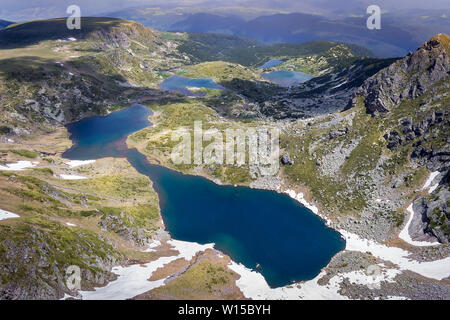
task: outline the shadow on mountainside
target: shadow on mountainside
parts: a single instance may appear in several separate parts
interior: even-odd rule
[[[124,20],[109,18],[90,18],[81,17],[81,29],[68,29],[66,24],[67,18],[48,19],[16,24],[10,26],[4,29],[0,30],[0,48],[4,49],[9,48],[20,48],[39,43],[43,41],[49,40],[66,39],[70,37],[78,39],[86,39],[89,35],[99,31],[107,31],[119,26],[126,20]]]
[[[286,91],[286,89],[278,86],[269,82],[257,81],[253,81],[235,78],[229,81],[223,81],[219,82],[220,85],[251,100],[258,102],[263,102],[273,96]]]

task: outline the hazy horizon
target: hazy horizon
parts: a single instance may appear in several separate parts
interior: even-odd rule
[[[244,0],[240,1],[234,0],[224,2],[220,0],[127,0],[99,0],[94,2],[90,0],[31,0],[27,1],[7,0],[2,0],[2,5],[0,11],[0,19],[18,22],[30,20],[60,17],[67,16],[66,8],[73,4],[80,6],[83,15],[102,15],[130,8],[143,7],[158,7],[164,9],[171,9],[179,7],[198,10],[210,10],[216,8],[225,8],[240,7],[262,9],[288,13],[299,12],[339,18],[354,15],[364,15],[366,7],[372,4],[379,5],[384,12],[395,13],[404,13],[411,10],[421,9],[432,10],[450,10],[450,1],[444,0],[430,0],[425,2],[417,0],[399,0],[395,1],[385,0],[349,0],[344,2],[340,0],[307,0],[303,1],[291,0]]]

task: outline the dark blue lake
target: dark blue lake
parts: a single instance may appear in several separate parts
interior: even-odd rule
[[[269,61],[259,67],[261,69],[271,68],[279,65],[285,62],[281,60],[269,60]]]
[[[312,76],[299,72],[279,70],[280,71],[274,71],[262,74],[261,76],[266,79],[272,82],[277,84],[282,87],[288,87],[297,85],[307,81],[313,78]]]
[[[126,157],[134,168],[151,179],[159,196],[162,215],[167,229],[174,239],[197,242],[202,244],[214,242],[216,248],[229,255],[234,261],[239,262],[252,269],[258,264],[262,267],[259,270],[272,288],[287,285],[294,281],[308,280],[314,278],[336,253],[345,248],[345,242],[338,232],[327,227],[323,221],[309,210],[286,195],[270,191],[256,190],[244,187],[219,186],[204,178],[182,174],[166,168],[150,164],[145,157],[135,149],[127,149],[125,142],[126,136],[151,124],[146,118],[152,113],[146,106],[135,105],[104,117],[92,117],[67,126],[75,145],[62,155],[70,160],[85,160],[102,158],[107,156]]]
[[[223,87],[215,83],[212,79],[206,78],[202,78],[194,79],[177,75],[173,75],[162,82],[159,86],[160,89],[165,90],[172,91],[176,91],[188,95],[192,95],[196,94],[192,92],[187,88],[192,87],[196,88],[219,89],[224,89]]]

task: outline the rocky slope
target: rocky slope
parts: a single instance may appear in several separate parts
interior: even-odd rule
[[[344,109],[352,96],[363,82],[368,78],[395,61],[395,59],[381,59],[354,57],[344,57],[339,63],[327,61],[326,68],[321,71],[326,73],[299,85],[291,88],[286,92],[269,98],[264,108],[264,113],[268,115],[273,114],[278,118],[301,118],[333,113]]]
[[[365,97],[364,103],[368,113],[385,117],[394,112],[396,107],[407,101],[426,96],[421,102],[421,110],[428,108],[442,97],[448,97],[440,103],[441,110],[428,112],[426,117],[416,120],[412,116],[401,119],[400,131],[394,130],[384,136],[387,141],[387,148],[396,149],[411,143],[413,150],[410,154],[411,160],[421,165],[425,165],[429,170],[441,173],[439,183],[431,195],[415,202],[415,206],[422,218],[422,229],[427,233],[431,234],[441,242],[448,243],[450,238],[450,216],[448,212],[449,187],[448,182],[450,154],[448,137],[449,123],[448,81],[450,72],[450,38],[444,34],[438,34],[420,47],[417,51],[398,61],[366,81],[356,94]],[[440,86],[443,91],[435,89]],[[428,93],[434,92],[434,96]]]
[[[0,272],[1,276],[0,299],[4,300],[15,299],[33,300],[38,299],[58,299],[68,292],[66,282],[67,277],[66,273],[68,266],[75,265],[80,267],[83,280],[83,289],[104,285],[117,277],[111,271],[112,267],[125,259],[120,253],[113,249],[111,245],[94,233],[84,230],[78,230],[36,217],[32,220],[12,226],[0,225]]]
[[[365,102],[368,112],[373,113],[382,113],[387,112],[406,99],[413,99],[424,94],[434,85],[441,80],[445,79],[450,71],[450,46],[448,36],[444,34],[439,34],[431,39],[420,47],[417,51],[398,61],[379,73],[367,80],[361,88],[356,94],[365,97]]]
[[[418,199],[414,204],[413,208],[418,214],[419,219],[417,225],[416,234],[420,235],[421,232],[429,234],[438,239],[439,242],[444,243],[450,243],[450,212],[449,208],[450,204],[449,175],[449,169],[443,172],[445,175],[439,182],[437,189],[430,196]]]
[[[303,72],[315,76],[319,76],[324,74],[331,73],[335,70],[339,70],[348,65],[355,59],[356,55],[350,48],[343,44],[338,44],[323,53],[315,54],[297,58],[289,59],[276,68],[284,70]]]

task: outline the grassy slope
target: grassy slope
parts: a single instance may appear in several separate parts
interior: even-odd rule
[[[172,131],[182,128],[187,128],[192,134],[194,121],[201,121],[203,129],[214,128],[222,132],[224,137],[225,129],[235,129],[239,128],[246,129],[247,125],[243,123],[227,121],[219,117],[217,113],[201,103],[193,101],[177,104],[170,104],[159,107],[151,105],[156,114],[151,119],[154,126],[145,129],[133,134],[128,138],[127,143],[130,147],[135,147],[153,160],[157,160],[166,166],[185,173],[195,174],[199,174],[220,182],[235,185],[248,185],[252,180],[249,171],[248,165],[240,167],[222,164],[222,165],[213,164],[198,167],[194,164],[188,165],[183,164],[179,165],[173,165],[171,158],[172,149],[180,142],[171,140]],[[210,143],[204,142],[204,147]],[[257,123],[250,123],[251,127]]]
[[[18,173],[0,171],[0,178],[2,182],[1,192],[3,196],[0,203],[2,207],[26,217],[36,216],[55,219],[59,221],[69,220],[78,225],[89,224],[100,219],[107,213],[118,215],[123,212],[121,218],[131,227],[141,227],[151,231],[161,226],[159,214],[158,198],[148,178],[141,176],[123,160],[105,159],[93,165],[78,169],[76,174],[86,176],[91,178],[82,180],[63,180],[56,177],[59,173],[70,174],[63,169],[57,157],[53,156],[44,159],[40,156],[32,160],[41,162],[45,168],[33,169]]]
[[[199,261],[190,266],[188,270],[164,286],[151,290],[148,294],[150,299],[191,299],[222,300],[244,298],[234,288],[233,284],[239,277],[235,272],[231,271],[227,268],[225,263],[218,263],[214,259],[201,257]]]
[[[256,71],[238,64],[220,61],[216,61],[212,62],[207,62],[185,67],[176,72],[181,75],[193,78],[212,78],[215,82],[219,83],[225,81],[235,78],[246,80],[256,80],[261,81],[263,80]]]
[[[29,288],[40,290],[49,273],[62,278],[68,265],[78,265],[85,272],[100,273],[110,277],[108,268],[120,261],[136,256],[133,250],[140,250],[137,243],[123,237],[123,230],[108,229],[102,230],[99,225],[106,215],[112,215],[123,221],[122,225],[133,230],[142,229],[148,231],[150,236],[157,228],[163,227],[159,213],[158,198],[149,179],[140,175],[124,160],[105,159],[82,169],[78,169],[76,174],[83,174],[91,178],[84,180],[63,180],[56,177],[60,173],[73,174],[73,169],[69,172],[62,166],[59,156],[46,157],[45,161],[41,154],[32,160],[41,162],[41,168],[18,172],[0,172],[0,208],[19,214],[20,218],[0,221],[0,255],[11,254],[11,248],[16,247],[17,259],[22,259],[23,250],[30,250],[32,259],[26,264],[2,256],[0,268],[5,268],[0,285],[3,289],[22,283],[22,290]],[[85,287],[102,284],[93,279],[84,278],[83,283]],[[64,288],[60,284],[49,282],[50,286],[57,288],[58,295]],[[45,259],[54,270],[38,267]],[[20,270],[15,273],[8,270],[15,265],[20,266]],[[27,280],[26,276],[33,273],[35,277],[32,284]],[[99,259],[107,264],[101,268],[98,263]],[[139,254],[141,258],[148,259],[152,256]],[[18,155],[12,154],[17,159]],[[74,225],[69,227],[67,223]]]
[[[336,70],[342,69],[344,67],[349,65],[357,59],[352,51],[344,45],[338,45],[331,48],[324,53],[309,55],[302,57],[290,59],[284,62],[284,63],[277,67],[278,69],[303,72],[311,75],[318,76],[325,73],[330,73]]]

